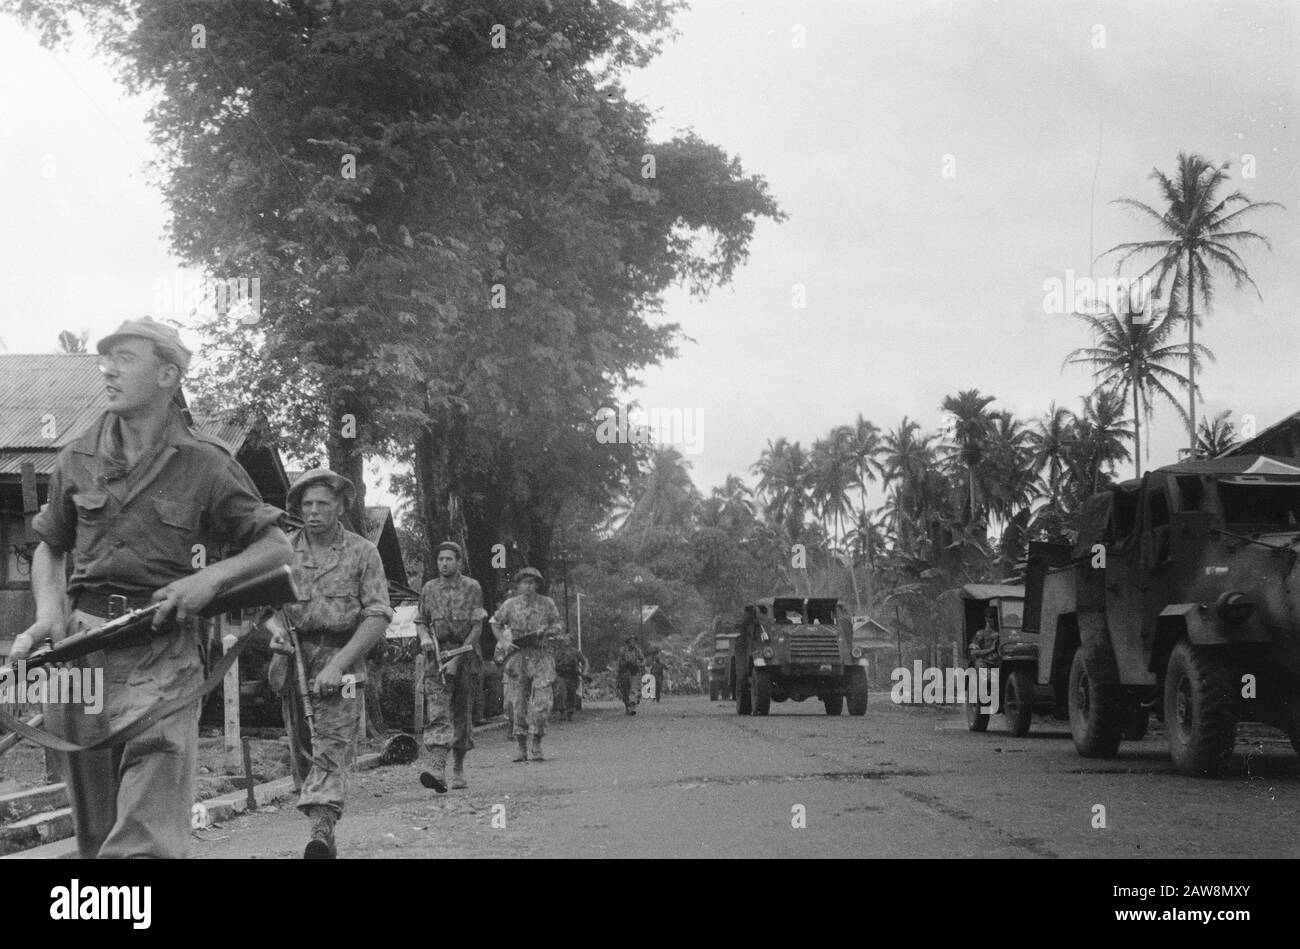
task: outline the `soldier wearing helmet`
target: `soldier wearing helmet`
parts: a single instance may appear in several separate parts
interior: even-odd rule
[[[554,601],[538,592],[543,576],[536,568],[525,567],[515,575],[518,594],[504,602],[490,621],[498,638],[519,651],[518,658],[512,657],[517,669],[517,690],[514,704],[513,729],[518,747],[515,762],[527,761],[531,752],[533,760],[543,760],[541,743],[553,701],[553,686],[556,676],[555,661],[550,644],[564,640],[563,627]]]

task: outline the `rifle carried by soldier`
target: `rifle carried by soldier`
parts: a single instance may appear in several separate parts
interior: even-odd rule
[[[56,643],[50,640],[27,656],[25,660],[27,669],[71,660],[105,648],[134,644],[168,633],[167,624],[156,630],[152,627],[153,618],[163,604],[159,602],[128,612],[93,629],[69,636]],[[292,571],[286,564],[237,584],[219,594],[200,612],[203,617],[210,617],[233,611],[278,605],[296,599],[299,594],[293,580]]]

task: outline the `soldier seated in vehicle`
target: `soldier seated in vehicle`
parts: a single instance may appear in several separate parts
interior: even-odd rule
[[[996,666],[1000,664],[999,647],[999,633],[996,627],[997,619],[997,613],[995,608],[991,607],[985,613],[986,620],[985,625],[973,638],[968,648],[968,655],[977,665]]]

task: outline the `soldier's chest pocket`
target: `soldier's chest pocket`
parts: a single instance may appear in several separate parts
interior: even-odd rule
[[[332,600],[350,599],[355,600],[359,599],[359,581],[353,580],[327,578],[322,581],[320,589],[321,595]]]
[[[72,500],[76,509],[78,524],[85,526],[97,526],[106,520],[108,495],[106,492],[77,492],[72,495]]]
[[[153,502],[156,515],[162,524],[183,536],[190,536],[199,530],[201,519],[201,508],[199,504],[187,499],[156,497]]]

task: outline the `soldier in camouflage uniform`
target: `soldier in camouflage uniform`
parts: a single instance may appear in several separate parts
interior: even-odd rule
[[[305,527],[292,538],[295,554],[294,575],[304,599],[285,608],[290,620],[297,629],[312,698],[317,740],[308,753],[303,737],[302,714],[296,696],[285,697],[284,707],[295,778],[300,785],[298,807],[311,821],[311,838],[305,850],[304,858],[335,858],[334,824],[341,818],[346,795],[346,764],[359,730],[365,678],[365,655],[382,639],[392,616],[386,579],[376,545],[343,528],[339,518],[352,503],[356,491],[350,480],[325,469],[316,469],[303,474],[290,489],[287,502],[292,513],[300,510]]]
[[[531,736],[531,754],[534,760],[543,760],[541,745],[553,701],[553,685],[556,675],[555,663],[550,644],[564,641],[563,626],[553,599],[537,593],[543,576],[536,568],[526,567],[517,573],[516,582],[520,593],[503,603],[491,620],[495,636],[519,650],[512,658],[517,664],[517,689],[514,700],[513,730],[518,746],[515,762],[527,762],[530,752],[528,743]],[[511,668],[507,662],[507,676]]]
[[[625,715],[636,715],[635,707],[640,701],[641,678],[642,670],[645,664],[645,658],[636,636],[628,636],[618,655],[617,662],[617,684],[619,695],[625,705]]]
[[[431,768],[420,775],[421,784],[440,793],[446,793],[446,761],[449,749],[455,753],[451,788],[465,788],[464,763],[467,752],[474,746],[472,738],[472,655],[462,655],[452,658],[445,670],[440,671],[435,657],[434,636],[440,653],[465,645],[476,646],[481,632],[481,620],[486,617],[481,586],[477,581],[460,573],[463,557],[460,546],[447,540],[437,546],[435,553],[439,576],[427,582],[422,589],[415,623],[426,660],[424,679],[426,725],[423,735],[424,743],[432,758]]]

